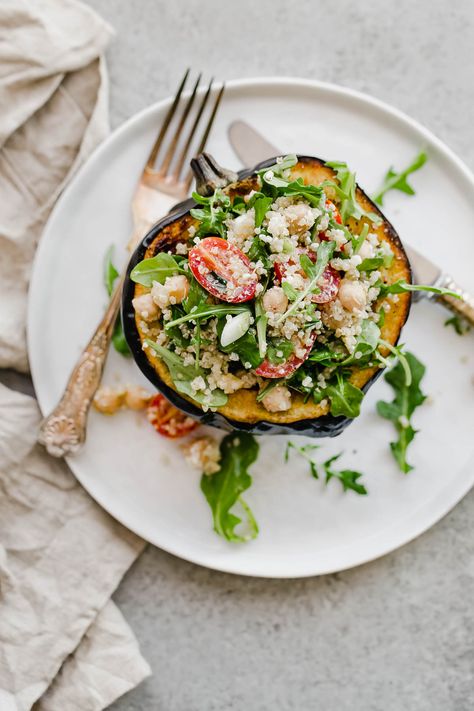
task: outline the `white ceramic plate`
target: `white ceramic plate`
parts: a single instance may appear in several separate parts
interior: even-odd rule
[[[409,459],[417,468],[406,477],[398,471],[388,451],[393,427],[375,414],[375,401],[392,397],[390,389],[381,379],[366,396],[361,417],[338,438],[322,442],[324,456],[344,450],[342,465],[362,471],[370,496],[343,494],[337,480],[326,486],[310,477],[307,465],[294,456],[289,467],[282,462],[287,437],[261,437],[261,454],[253,469],[254,484],[245,496],[260,525],[259,539],[244,545],[230,545],[212,532],[210,511],[199,489],[199,474],[186,465],[175,443],[158,437],[141,414],[121,413],[110,419],[91,412],[86,447],[68,462],[80,482],[107,511],[142,537],[173,554],[209,567],[240,574],[274,577],[308,576],[341,570],[373,559],[401,546],[433,525],[461,499],[474,483],[472,337],[461,338],[443,325],[447,313],[431,303],[415,304],[402,338],[428,367],[424,387],[430,401],[416,413],[415,424],[420,431],[410,449]],[[357,171],[360,184],[369,192],[377,186],[390,163],[403,168],[423,146],[431,156],[426,166],[412,178],[418,192],[414,198],[395,192],[386,197],[386,212],[403,238],[446,267],[465,287],[474,292],[472,261],[472,226],[474,222],[474,180],[464,164],[424,128],[399,112],[367,96],[335,86],[301,80],[261,79],[230,82],[208,149],[225,167],[240,167],[228,143],[225,129],[235,117],[247,120],[283,150],[347,161]],[[169,101],[162,102],[132,117],[99,148],[61,198],[47,226],[38,251],[30,292],[29,325],[29,356],[36,390],[43,413],[51,410],[62,390],[72,366],[89,336],[106,301],[101,279],[104,252],[114,242],[118,261],[125,258],[124,247],[131,229],[129,204],[136,180]],[[111,352],[104,382],[139,382],[143,380],[135,364]]]

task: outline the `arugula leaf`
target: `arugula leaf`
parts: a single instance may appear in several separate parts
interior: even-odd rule
[[[298,297],[299,293],[289,282],[285,281],[281,282],[281,287],[285,293],[289,301],[291,302],[295,301]]]
[[[254,463],[258,456],[259,446],[255,438],[250,434],[242,432],[235,432],[227,435],[223,438],[220,447],[221,456],[220,469],[212,475],[203,475],[201,479],[201,488],[212,511],[214,528],[217,534],[231,542],[244,542],[256,537],[258,533],[258,526],[252,512],[240,496],[251,486],[252,479],[248,471],[249,467]],[[231,511],[237,503],[241,505],[246,519],[246,533],[238,534],[235,529],[243,520]]]
[[[273,364],[281,364],[287,361],[291,354],[293,353],[294,349],[292,342],[284,338],[271,338],[268,344],[267,355],[268,360]],[[283,355],[278,355],[279,352]]]
[[[146,338],[145,343],[154,350],[167,366],[174,384],[178,392],[187,396],[200,404],[208,407],[217,408],[226,404],[228,399],[227,395],[221,390],[217,389],[212,391],[210,395],[200,391],[194,391],[190,383],[197,377],[202,376],[207,385],[206,373],[196,365],[185,365],[183,361],[178,355]]]
[[[192,193],[192,198],[203,207],[199,208],[194,208],[190,210],[190,215],[200,222],[196,235],[200,236],[205,236],[211,234],[219,234],[222,238],[226,236],[225,222],[231,210],[231,199],[221,189],[217,189],[210,197],[204,197],[195,192]]]
[[[332,241],[324,241],[319,246],[317,256],[317,260],[315,264],[311,264],[311,270],[312,276],[307,287],[299,294],[298,298],[294,301],[289,309],[277,319],[275,325],[279,324],[294,312],[307,295],[313,292],[317,287],[317,283],[333,254],[336,244]],[[308,257],[308,262],[311,261]]]
[[[258,236],[255,236],[252,241],[252,244],[246,256],[253,262],[261,261],[265,269],[268,270],[272,267],[272,263],[270,259],[264,243]]]
[[[112,261],[113,249],[114,249],[112,244],[106,252],[104,263],[104,284],[109,298],[112,294],[116,279],[120,276]],[[112,335],[112,343],[116,351],[122,355],[126,356],[130,356],[131,352],[124,335],[122,323],[120,315],[118,315]]]
[[[394,257],[393,254],[386,254],[386,255],[369,258],[362,260],[361,264],[357,266],[358,272],[370,272],[380,268],[381,267],[390,267]]]
[[[405,357],[409,367],[411,377],[408,385],[405,369],[399,361],[385,376],[385,380],[391,385],[396,395],[393,402],[377,401],[377,411],[380,416],[393,422],[399,439],[390,443],[392,453],[402,472],[407,473],[414,468],[407,461],[406,456],[408,447],[417,432],[412,426],[410,421],[415,409],[425,401],[426,397],[421,390],[420,384],[425,372],[425,367],[412,353],[406,352]]]
[[[115,282],[119,275],[119,274],[112,261],[112,257],[114,248],[112,244],[108,249],[105,256],[104,265],[104,284],[107,291],[109,298],[112,294]]]
[[[258,172],[264,188],[266,183],[274,188],[285,188],[290,182],[283,177],[283,173],[296,164],[298,160],[296,155],[292,154],[282,158],[281,161],[259,171]]]
[[[175,258],[170,254],[162,252],[154,257],[143,260],[134,267],[130,274],[130,278],[136,283],[139,283],[146,287],[152,287],[154,281],[164,284],[166,278],[178,274],[186,274],[185,270],[181,267]]]
[[[360,406],[364,396],[363,391],[342,377],[341,373],[336,373],[336,383],[330,385],[325,389],[325,393],[330,400],[331,404],[330,409],[330,413],[334,416],[338,416],[342,415],[351,418],[357,417],[360,413]]]
[[[339,211],[344,225],[350,217],[360,219],[364,216],[368,218],[375,223],[380,223],[381,219],[376,213],[364,210],[356,199],[356,174],[350,171],[346,163],[338,161],[333,161],[325,163],[336,172],[339,185],[331,181],[324,181],[323,185],[329,185],[334,188],[340,200]]]
[[[291,195],[304,197],[308,202],[314,206],[319,206],[323,191],[320,186],[306,185],[302,178],[290,181],[283,177],[283,173],[297,163],[297,157],[294,155],[288,155],[281,162],[259,171],[258,172],[264,186],[267,185],[274,189],[278,195],[288,196]],[[272,201],[276,195],[272,195]]]
[[[323,464],[324,471],[326,475],[326,484],[332,478],[336,478],[341,482],[344,491],[351,490],[355,491],[358,495],[367,495],[367,490],[365,486],[357,481],[363,476],[361,473],[354,470],[346,469],[338,471],[334,470],[331,465],[334,461],[338,460],[341,455],[340,453],[327,460]]]
[[[267,346],[266,332],[268,319],[263,304],[263,300],[260,295],[255,301],[255,316],[259,355],[263,359],[265,357]]]
[[[383,205],[383,198],[388,191],[396,189],[409,195],[414,195],[415,191],[407,180],[408,176],[422,167],[427,162],[427,154],[422,150],[415,158],[407,168],[398,173],[391,166],[384,177],[382,185],[372,198],[378,205]]]
[[[305,274],[305,276],[312,279],[315,275],[317,271],[316,265],[308,256],[308,255],[304,253],[300,255],[300,265],[302,269]]]
[[[452,326],[458,335],[464,335],[471,330],[471,326],[467,320],[457,315],[455,315],[445,321],[444,324],[446,326]]]
[[[322,349],[313,350],[307,360],[319,363],[324,367],[339,363],[345,359],[345,354],[334,351],[327,347]]]
[[[369,232],[369,225],[366,223],[364,223],[361,231],[358,236],[351,236],[351,241],[353,249],[353,254],[357,254],[359,251]]]
[[[356,345],[351,355],[341,363],[342,365],[346,365],[350,363],[360,363],[361,360],[375,351],[379,342],[380,336],[380,328],[374,321],[367,319],[363,321],[361,328],[361,332],[356,340]]]
[[[259,228],[262,224],[266,214],[269,208],[273,201],[273,198],[264,196],[256,200],[254,204],[255,216],[255,226]]]
[[[196,279],[189,274],[188,273],[189,290],[187,297],[182,301],[182,306],[186,314],[190,313],[195,308],[200,307],[207,302],[209,296],[208,292],[204,290]]]
[[[320,186],[306,185],[303,181],[301,177],[296,180],[288,183],[288,184],[281,192],[282,195],[287,196],[300,196],[305,198],[309,203],[315,207],[319,206],[323,194],[323,190]]]
[[[384,296],[388,294],[398,294],[408,292],[414,292],[419,291],[430,292],[439,295],[448,295],[462,300],[462,296],[458,293],[444,288],[429,285],[409,284],[405,280],[401,279],[391,284],[376,284],[380,290],[379,296]]]
[[[351,490],[360,495],[367,495],[367,490],[365,486],[357,481],[363,476],[360,472],[346,469],[338,471],[332,467],[333,463],[341,457],[342,453],[336,455],[319,464],[312,455],[315,450],[320,449],[320,446],[311,444],[299,446],[290,441],[287,445],[285,452],[285,462],[288,462],[290,450],[293,449],[309,462],[311,475],[316,479],[320,478],[321,474],[325,474],[325,485],[333,478],[337,479],[340,481],[344,491]]]
[[[248,307],[242,305],[201,303],[193,307],[193,308],[190,312],[181,317],[168,322],[165,326],[165,329],[168,330],[179,324],[190,321],[206,320],[212,317],[220,317],[229,314],[236,314],[248,311]]]

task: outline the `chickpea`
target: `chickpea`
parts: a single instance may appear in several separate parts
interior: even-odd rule
[[[189,292],[189,282],[186,276],[182,275],[176,275],[178,276],[167,277],[164,286],[168,293],[170,303],[181,303],[187,296]]]
[[[266,396],[262,399],[262,403],[265,409],[270,412],[279,412],[289,410],[291,406],[291,393],[287,387],[280,385],[270,390]]]
[[[122,388],[114,388],[106,386],[102,386],[97,391],[93,401],[94,408],[99,412],[103,414],[112,415],[116,413],[123,405],[125,396],[125,390]]]
[[[367,300],[367,294],[364,285],[358,282],[345,278],[341,282],[339,288],[338,296],[341,303],[344,308],[350,311],[353,311],[362,309],[366,306]]]
[[[146,389],[141,386],[137,385],[129,385],[126,390],[124,403],[126,407],[132,410],[142,410],[147,406],[151,396]]]
[[[288,299],[282,287],[274,286],[265,293],[263,297],[263,306],[266,312],[279,313],[284,313],[288,306]]]
[[[152,297],[151,293],[147,293],[139,296],[133,299],[132,303],[135,311],[142,317],[144,321],[152,321],[158,318],[158,309]]]

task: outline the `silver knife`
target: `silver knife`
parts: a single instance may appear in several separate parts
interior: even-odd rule
[[[414,283],[427,285],[439,288],[448,289],[459,294],[461,299],[446,295],[438,295],[428,292],[413,292],[414,301],[423,297],[435,300],[469,322],[474,326],[474,297],[458,286],[452,278],[418,251],[404,242],[403,244],[413,270]],[[228,132],[229,140],[236,154],[245,166],[250,166],[276,156],[285,155],[281,151],[270,143],[255,129],[247,123],[241,120],[236,120],[229,125]]]

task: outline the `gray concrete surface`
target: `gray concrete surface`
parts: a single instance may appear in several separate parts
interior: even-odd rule
[[[203,570],[150,547],[122,582],[114,597],[134,629],[154,672],[152,677],[111,707],[116,711],[294,711],[471,711],[474,707],[474,497],[472,493],[451,514],[420,539],[381,560],[341,574],[300,581],[267,581],[235,577]],[[279,74],[319,78],[366,91],[399,107],[427,125],[474,167],[472,132],[474,96],[474,3],[470,0],[398,0],[322,1],[240,0],[236,3],[213,0],[88,0],[117,29],[117,37],[108,54],[111,82],[111,116],[114,127],[139,109],[173,91],[175,79],[187,64],[224,78]]]

